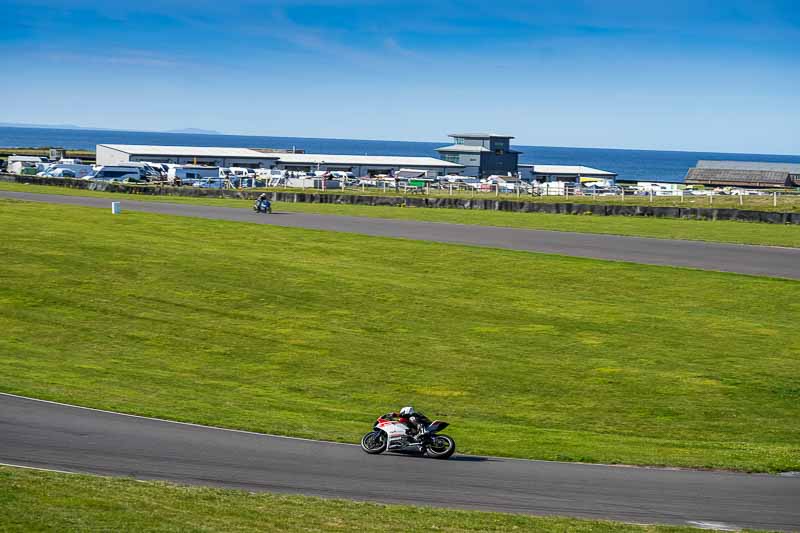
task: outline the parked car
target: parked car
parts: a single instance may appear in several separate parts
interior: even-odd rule
[[[36,175],[50,177],[75,177],[82,178],[93,172],[93,167],[90,165],[86,165],[78,163],[62,163],[61,162],[48,165],[40,172]]]
[[[37,176],[53,177],[68,178],[74,178],[79,177],[76,172],[68,168],[55,168],[42,172],[38,173]]]

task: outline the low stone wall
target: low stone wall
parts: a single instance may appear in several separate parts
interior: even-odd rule
[[[631,205],[589,204],[558,202],[532,202],[521,200],[476,199],[454,198],[434,198],[415,196],[404,197],[319,193],[272,192],[270,197],[275,201],[364,205],[399,206],[425,208],[446,208],[488,210],[515,212],[528,212],[581,215],[588,214],[603,216],[633,216],[667,218],[678,218],[704,220],[729,220],[785,224],[800,224],[800,213],[774,212],[720,208],[695,208]]]
[[[645,205],[591,204],[556,202],[533,202],[521,200],[507,200],[483,198],[441,198],[418,196],[389,196],[325,193],[273,191],[267,194],[274,201],[300,203],[312,203],[433,208],[467,209],[578,215],[587,214],[603,216],[630,216],[708,220],[728,220],[782,224],[800,224],[800,213],[775,212],[724,208],[678,207],[649,206]],[[171,196],[255,199],[261,192],[180,187],[139,185],[88,181],[84,180],[0,174],[0,181],[58,186],[71,188],[133,194]]]

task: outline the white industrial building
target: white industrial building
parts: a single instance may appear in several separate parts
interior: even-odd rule
[[[344,171],[351,172],[357,176],[395,172],[402,168],[426,171],[435,175],[443,175],[449,173],[458,173],[465,168],[461,165],[431,157],[350,155],[267,152],[243,148],[132,145],[102,144],[97,146],[97,165],[119,165],[136,161],[182,164],[205,164],[214,166],[277,169],[301,172],[318,171]]]
[[[96,148],[96,160],[98,165],[122,165],[129,162],[144,161],[159,163],[186,164],[203,164],[222,167],[271,168],[278,158],[277,154],[267,153],[245,148],[208,147],[170,146],[138,145],[106,144],[98,144]]]
[[[548,182],[572,182],[585,185],[592,183],[612,183],[616,180],[617,174],[615,173],[585,166],[563,165],[519,164],[519,173],[521,178],[527,181]]]

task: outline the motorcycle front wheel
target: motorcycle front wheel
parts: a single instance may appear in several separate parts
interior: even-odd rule
[[[456,449],[456,445],[454,439],[446,435],[440,434],[442,435],[437,434],[433,438],[430,444],[426,448],[426,453],[429,457],[437,459],[447,459],[455,453]]]
[[[361,446],[364,451],[369,454],[379,454],[385,451],[388,444],[387,434],[382,431],[373,431],[364,435],[361,440]]]

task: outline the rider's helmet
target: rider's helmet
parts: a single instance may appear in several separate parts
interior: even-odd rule
[[[411,406],[406,406],[401,409],[399,413],[401,417],[409,417],[415,413],[414,408]]]

